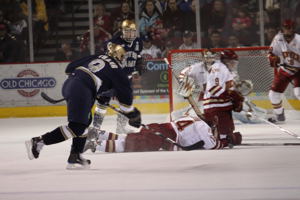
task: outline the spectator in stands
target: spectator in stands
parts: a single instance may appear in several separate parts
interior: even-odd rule
[[[167,58],[168,56],[169,51],[175,49],[176,49],[176,45],[175,47],[173,43],[171,40],[168,40],[168,42],[167,40],[164,48],[162,52],[162,58]]]
[[[117,12],[112,16],[115,16],[113,24],[113,30],[112,32],[113,34],[119,31],[120,31],[121,24],[124,20],[128,19],[129,20],[134,20],[135,18],[135,16],[131,9],[128,1],[123,1],[119,9],[117,9]]]
[[[143,50],[141,52],[141,56],[145,59],[149,59],[160,58],[162,53],[160,49],[154,45],[152,44],[152,40],[149,36],[145,35],[147,36],[143,36]]]
[[[202,7],[202,18],[203,20],[201,22],[203,30],[208,30],[208,31],[209,36],[213,30],[218,30],[216,31],[222,32],[227,18],[227,11],[225,2],[222,0],[213,0],[211,8],[210,6],[206,6]]]
[[[247,30],[251,27],[252,23],[252,21],[249,16],[249,15],[246,10],[247,9],[241,8],[239,8],[237,12],[237,14],[234,18],[233,16],[232,23],[232,27],[239,26],[238,28],[234,28],[234,29]]]
[[[223,43],[222,38],[220,32],[215,30],[216,31],[214,31],[210,34],[208,44],[205,45],[206,48],[224,48],[226,45]]]
[[[66,42],[63,42],[61,45],[61,46],[60,50],[56,53],[54,60],[57,61],[73,61],[80,58],[80,54],[76,50],[72,49],[70,44]]]
[[[168,0],[168,5],[167,9],[163,15],[162,20],[163,18],[164,27],[170,29],[170,33],[174,34],[171,36],[180,37],[182,36],[183,28],[184,21],[183,20],[183,16],[184,16],[183,12],[179,9],[177,5],[176,0]]]
[[[154,6],[157,11],[158,12],[161,17],[166,10],[167,8],[167,0],[153,0]],[[148,0],[139,0],[139,4],[140,10],[143,10],[145,8],[146,2]]]
[[[185,31],[184,32],[182,38],[183,38],[183,42],[179,47],[179,49],[195,49],[197,48],[197,44],[194,41],[193,33],[187,30]]]
[[[8,33],[8,27],[5,25],[7,24],[0,24],[0,63],[9,63],[24,62],[25,60],[25,56],[24,47],[20,44],[22,43],[18,42],[14,36]]]
[[[267,26],[265,32],[265,45],[269,46],[271,43],[273,39],[278,32],[277,28],[272,26]]]
[[[94,26],[95,42],[97,43],[98,40],[102,41],[111,38],[112,24],[110,17],[106,12],[105,7],[103,4],[100,3],[96,5],[94,13]]]
[[[147,0],[145,6],[145,8],[143,9],[139,23],[139,30],[142,36],[143,35],[147,35],[149,32],[151,28],[156,22],[156,21],[160,19],[160,17],[158,11],[155,9],[154,2],[153,0]]]
[[[244,45],[240,44],[238,37],[236,35],[232,34],[231,36],[230,34],[227,40],[227,48],[239,48],[243,46]]]
[[[20,12],[18,13],[14,13],[16,14],[12,16],[11,20],[12,20],[9,26],[10,28],[10,33],[15,36],[18,41],[22,42],[24,46],[26,45],[28,36],[28,30],[27,21],[25,20],[25,16]]]
[[[162,49],[165,44],[165,42],[168,38],[169,32],[170,30],[163,27],[163,23],[162,20],[157,20],[155,24],[151,27],[149,34],[152,39],[152,43],[158,47]]]
[[[184,13],[184,30],[188,30],[193,32],[195,35],[196,31],[196,0],[191,0],[193,1],[189,4],[190,8],[190,11]]]
[[[47,38],[48,28],[49,30],[48,23],[48,19],[47,12],[44,0],[32,0],[33,21],[33,31],[35,48],[38,49],[44,44]],[[28,10],[27,1],[21,0],[20,6],[21,6],[23,14],[26,16],[28,16]]]
[[[178,1],[178,6],[180,10],[184,12],[184,13],[189,12],[191,11],[191,7],[192,1],[195,1],[193,0],[182,0]]]
[[[244,23],[238,20],[235,21],[235,22],[230,25],[232,25],[232,29],[229,32],[230,35],[235,34],[238,38],[241,43],[247,46],[249,46],[253,44],[253,43],[257,41],[257,36],[256,32],[250,31],[254,29],[252,29],[246,24],[248,23]]]

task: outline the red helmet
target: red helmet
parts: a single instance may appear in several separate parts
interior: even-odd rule
[[[282,26],[283,27],[289,29],[294,29],[295,27],[295,22],[294,21],[290,19],[287,19],[283,21]]]
[[[238,56],[233,50],[227,49],[225,51],[224,49],[221,53],[221,60],[225,59],[232,60],[238,60]]]

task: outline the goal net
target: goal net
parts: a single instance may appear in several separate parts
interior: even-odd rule
[[[272,107],[268,97],[268,93],[271,86],[274,74],[274,69],[269,64],[267,56],[268,51],[268,47],[249,47],[245,48],[230,48],[235,51],[239,57],[238,72],[240,80],[251,80],[253,84],[253,91],[248,97],[249,101],[255,104],[259,108],[266,110],[270,110]],[[189,106],[188,102],[176,94],[176,90],[178,86],[177,80],[173,76],[178,76],[183,69],[195,63],[203,60],[202,54],[201,52],[205,49],[196,49],[192,50],[173,50],[169,52],[168,59],[170,63],[169,74],[169,96],[171,116],[173,118],[189,110]],[[297,107],[299,103],[293,95],[292,87],[290,85],[285,94],[283,104],[284,108],[293,110],[298,109]],[[193,95],[194,99],[198,101],[199,91],[200,86],[196,86],[196,89]],[[217,51],[221,51],[227,48],[220,48],[213,50]],[[201,109],[201,102],[198,103]]]

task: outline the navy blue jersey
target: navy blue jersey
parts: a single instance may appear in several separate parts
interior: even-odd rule
[[[126,51],[125,58],[123,64],[124,69],[123,70],[129,75],[131,75],[132,72],[137,70],[138,69],[137,62],[138,64],[137,60],[141,59],[141,55],[140,54],[143,48],[143,44],[142,40],[138,37],[132,42],[130,43],[124,40],[120,34],[117,34],[110,40],[106,43],[105,48],[105,52],[107,49],[107,44],[110,42],[121,45],[125,50]]]
[[[100,94],[111,89],[114,89],[115,95],[120,103],[121,104],[129,106],[132,105],[133,97],[131,85],[126,73],[125,74],[121,66],[114,58],[107,55],[92,55],[74,61],[69,64],[65,70],[67,74],[71,74],[77,78],[83,81],[90,89],[94,91],[95,98]]]

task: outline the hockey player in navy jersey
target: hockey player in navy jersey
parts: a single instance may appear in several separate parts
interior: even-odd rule
[[[97,98],[100,94],[109,90],[114,89],[115,95],[120,103],[120,109],[129,119],[129,123],[131,126],[138,127],[141,125],[141,119],[139,110],[132,106],[133,98],[131,84],[126,74],[121,67],[121,63],[124,59],[125,51],[122,46],[111,43],[108,48],[107,54],[101,55],[95,55],[82,58],[71,63],[66,67],[66,72],[69,76],[67,80],[65,81],[62,89],[62,93],[67,103],[68,125],[64,125],[42,135],[25,142],[29,159],[37,159],[43,146],[55,144],[73,138],[71,153],[68,159],[68,164],[67,169],[80,168],[89,168],[91,161],[81,157],[86,139],[87,128],[91,122],[91,110]]]
[[[126,52],[125,57],[123,61],[123,69],[130,79],[134,76],[137,76],[141,74],[143,66],[143,62],[142,58],[140,54],[143,48],[143,44],[141,39],[137,36],[136,29],[136,25],[134,21],[128,20],[124,20],[121,25],[122,29],[120,33],[116,34],[107,44],[112,43],[119,44],[124,48]],[[107,107],[106,105],[114,95],[114,91],[112,90],[101,96],[101,100],[96,104],[96,108],[94,117],[93,126],[98,129],[101,127],[106,111]],[[127,132],[125,128],[127,123],[128,123],[128,119],[119,113],[117,116],[117,121],[116,134],[123,134]],[[90,129],[90,131],[94,131],[94,129]]]

